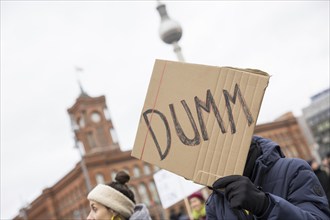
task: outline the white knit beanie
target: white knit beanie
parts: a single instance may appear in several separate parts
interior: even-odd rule
[[[117,190],[107,185],[102,184],[98,184],[87,196],[88,200],[92,200],[104,205],[105,206],[109,208],[123,216],[123,217],[128,218],[133,214],[135,204],[126,196]]]

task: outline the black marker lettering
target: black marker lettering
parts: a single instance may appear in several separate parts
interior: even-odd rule
[[[200,144],[200,135],[197,129],[196,123],[195,122],[193,118],[190,110],[188,106],[185,101],[186,100],[182,100],[181,102],[186,112],[193,129],[195,134],[195,136],[193,139],[189,139],[185,134],[183,131],[181,126],[178,121],[173,104],[170,104],[169,106],[174,124],[176,131],[176,132],[182,143],[186,145],[193,146]]]
[[[171,134],[168,122],[164,114],[163,114],[159,111],[158,110],[148,109],[143,114],[144,119],[146,123],[154,141],[157,149],[160,156],[161,160],[165,159],[167,155],[169,152],[171,145]],[[151,128],[149,120],[147,116],[147,115],[151,113],[158,114],[164,123],[166,130],[167,140],[167,144],[165,152],[163,154],[162,152],[156,137],[152,128]]]
[[[203,138],[204,140],[208,140],[209,139],[206,127],[204,122],[202,113],[201,109],[203,109],[207,112],[210,113],[210,107],[212,107],[214,113],[222,133],[226,133],[225,127],[224,126],[223,121],[221,117],[218,109],[216,105],[213,97],[210,90],[208,88],[206,98],[206,103],[205,103],[202,101],[196,96],[195,97],[195,104],[199,122],[202,133]]]
[[[230,103],[230,101],[235,104],[237,95],[241,104],[249,126],[254,122],[253,118],[243,96],[242,95],[239,87],[238,84],[235,84],[234,92],[234,96],[232,97],[227,90],[223,90],[223,93],[225,97],[225,99],[227,110],[229,116],[229,120],[231,128],[231,132],[232,134],[236,133],[236,128],[233,117],[232,109]]]

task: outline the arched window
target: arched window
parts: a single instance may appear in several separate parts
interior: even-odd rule
[[[104,179],[104,175],[100,173],[97,173],[96,176],[96,180],[97,184],[104,184],[105,180]]]
[[[78,117],[77,123],[81,129],[82,128],[85,127],[85,121],[83,116],[82,115],[79,119]]]
[[[82,217],[80,211],[80,210],[74,210],[73,215],[72,215],[74,220],[82,219],[80,218]]]
[[[144,175],[150,175],[151,173],[150,167],[149,164],[144,164]]]
[[[155,185],[153,181],[152,181],[150,182],[149,183],[149,189],[151,193],[153,200],[155,203],[159,204],[160,202],[159,196]]]
[[[140,203],[141,202],[140,197],[136,190],[134,186],[129,186],[129,188],[134,194],[134,196],[136,203]]]
[[[146,187],[144,183],[140,183],[138,187],[139,194],[143,203],[144,203],[148,206],[150,206],[150,201]]]
[[[289,148],[292,154],[292,157],[295,158],[299,157],[298,151],[296,150],[295,146],[291,145],[290,144]]]
[[[81,214],[82,214],[82,218],[80,219],[87,219],[87,215],[88,211],[87,210],[89,209],[86,210],[84,206],[80,206]]]
[[[117,172],[118,171],[114,170],[111,172],[111,180],[114,181],[116,176]]]
[[[90,147],[92,148],[96,147],[96,143],[94,139],[93,133],[91,131],[87,133],[87,140]]]
[[[134,166],[133,170],[133,174],[135,178],[137,178],[141,176],[140,169],[138,166]]]
[[[118,143],[119,141],[117,134],[114,128],[110,128],[110,134],[112,138],[114,144]]]

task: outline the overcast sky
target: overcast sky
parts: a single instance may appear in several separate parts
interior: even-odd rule
[[[160,18],[156,9],[156,1],[7,1],[1,0],[1,212],[1,219],[14,218],[21,206],[34,200],[45,187],[50,187],[73,168],[79,160],[79,154],[73,147],[74,143],[67,109],[72,106],[79,94],[75,65],[85,70],[79,76],[86,91],[90,96],[105,95],[122,150],[128,150],[132,148],[153,65],[156,58],[171,60],[177,59],[170,46],[161,41],[158,34]],[[271,121],[290,110],[297,116],[302,115],[301,110],[309,104],[311,96],[329,87],[329,1],[209,1],[165,1],[170,17],[182,24],[183,36],[180,42],[183,54],[187,62],[210,65],[260,69],[272,75],[264,99],[257,124]]]

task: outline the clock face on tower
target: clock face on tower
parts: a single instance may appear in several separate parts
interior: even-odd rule
[[[100,122],[101,121],[101,117],[99,113],[97,112],[93,112],[91,115],[91,120],[96,123]]]

